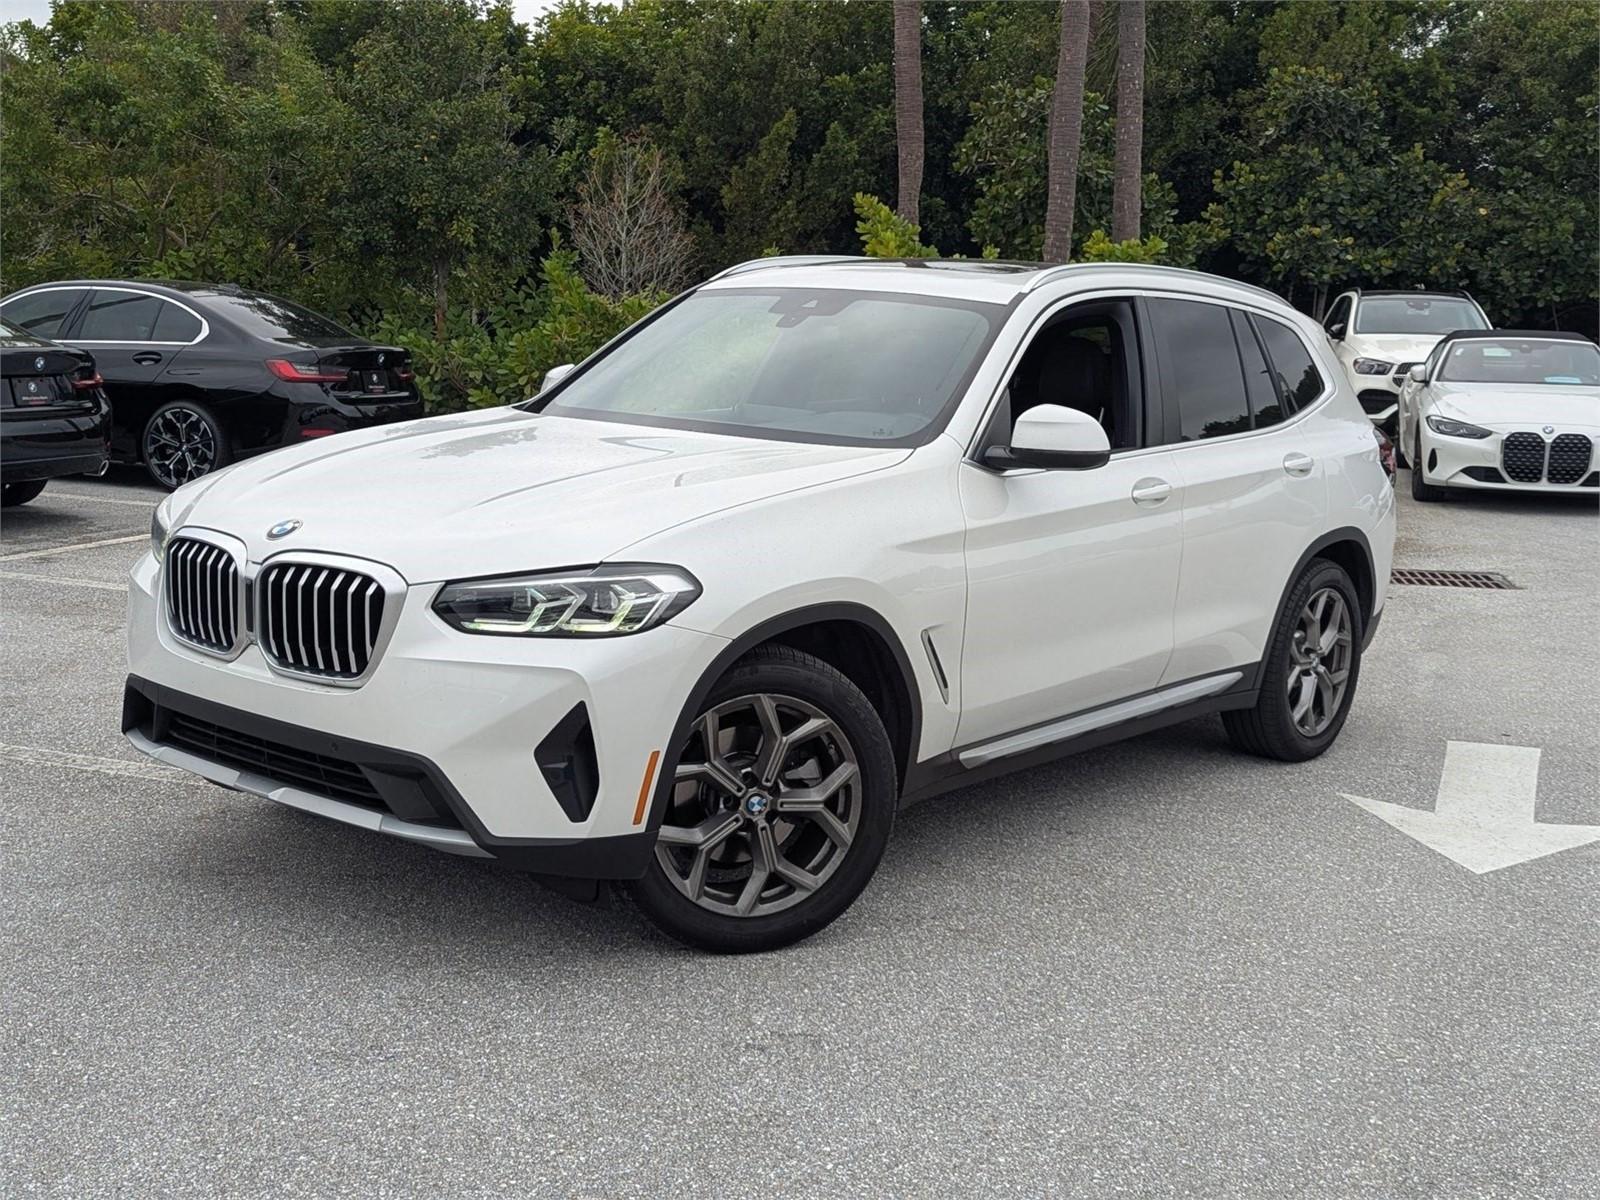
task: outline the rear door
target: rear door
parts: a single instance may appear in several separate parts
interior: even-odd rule
[[[182,304],[151,293],[125,287],[95,287],[66,341],[89,350],[95,357],[113,409],[113,450],[119,459],[137,458],[138,440],[152,413],[161,405],[166,375],[186,347],[203,336],[204,324],[199,316]]]
[[[1197,298],[1150,298],[1147,303],[1159,360],[1166,430],[1183,496],[1183,556],[1174,617],[1173,652],[1162,681],[1164,685],[1254,665],[1261,658],[1282,591],[1299,558],[1321,530],[1326,510],[1326,481],[1312,424],[1287,410],[1324,391],[1320,374],[1305,379],[1298,359],[1277,371],[1265,352],[1255,319],[1239,308]],[[1310,364],[1296,332],[1276,321],[1277,332],[1288,336]],[[1301,391],[1285,390],[1280,376],[1298,376]]]

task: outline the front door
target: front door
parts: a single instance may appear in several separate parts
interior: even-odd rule
[[[120,461],[135,461],[139,456],[138,441],[150,416],[161,403],[162,378],[200,327],[191,314],[157,296],[131,290],[96,288],[67,342],[93,353],[112,407],[112,454]],[[176,325],[175,318],[183,322],[183,340],[168,334]]]

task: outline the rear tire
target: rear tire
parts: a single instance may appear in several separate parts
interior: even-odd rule
[[[1356,590],[1347,573],[1335,563],[1317,557],[1309,563],[1292,589],[1268,646],[1256,707],[1222,713],[1225,730],[1234,747],[1251,754],[1292,763],[1321,755],[1337,737],[1347,717],[1359,677],[1364,619]]]
[[[34,480],[0,485],[0,507],[8,508],[25,504],[39,496],[45,488],[47,480]]]
[[[1444,499],[1446,489],[1427,483],[1424,476],[1424,462],[1419,433],[1414,436],[1414,452],[1411,457],[1411,494],[1414,500],[1421,502],[1436,502]]]
[[[688,945],[722,954],[777,950],[816,933],[841,915],[866,887],[884,853],[892,827],[898,791],[894,755],[881,718],[858,687],[830,664],[786,646],[760,646],[729,670],[712,689],[685,745],[677,747],[667,767],[676,777],[649,870],[627,889],[648,918],[665,933]]]
[[[231,452],[227,436],[220,423],[206,407],[191,401],[174,401],[158,408],[147,423],[141,438],[140,449],[147,472],[156,483],[169,491],[220,468],[231,460]]]

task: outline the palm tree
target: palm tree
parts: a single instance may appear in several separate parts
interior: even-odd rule
[[[1084,77],[1089,31],[1089,8],[1087,0],[1062,0],[1058,60],[1048,137],[1047,169],[1048,173],[1047,202],[1042,255],[1048,261],[1065,261],[1070,257],[1083,110]]]
[[[893,60],[898,168],[897,213],[911,224],[919,224],[920,194],[924,168],[924,136],[921,55],[920,3],[916,0],[893,0],[894,48]]]
[[[1144,0],[1122,0],[1118,7],[1117,81],[1112,238],[1118,242],[1140,238],[1142,190],[1142,141],[1144,94],[1146,17]]]

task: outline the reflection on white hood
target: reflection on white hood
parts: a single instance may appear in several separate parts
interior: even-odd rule
[[[1396,365],[1407,363],[1424,362],[1444,335],[1353,334],[1349,340],[1350,347],[1360,356],[1386,360]]]
[[[1429,385],[1423,397],[1423,412],[1493,428],[1540,428],[1549,424],[1560,431],[1600,430],[1600,388],[1562,385],[1521,385],[1439,381]]]
[[[821,445],[636,426],[607,421],[548,416],[504,408],[382,426],[330,437],[254,458],[178,491],[172,500],[173,527],[199,524],[243,539],[253,561],[283,550],[318,550],[370,558],[390,565],[413,583],[524,569],[594,564],[667,527],[761,499],[881,469],[905,458],[908,449]],[[299,530],[283,541],[267,541],[266,529],[289,518],[303,522]]]

